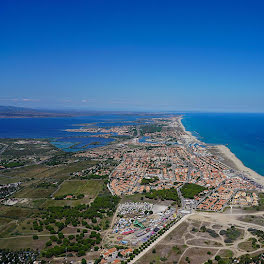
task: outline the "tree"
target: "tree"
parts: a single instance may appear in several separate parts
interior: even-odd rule
[[[64,236],[62,232],[59,232],[58,235],[59,239],[63,239],[64,237]]]
[[[84,256],[85,255],[85,251],[83,250],[79,250],[77,255],[80,257],[80,256]]]
[[[87,262],[84,258],[81,260],[81,264],[87,264]]]
[[[46,243],[46,247],[48,247],[52,245],[52,241],[47,241]]]
[[[37,240],[39,237],[37,235],[33,235],[33,240]]]
[[[221,261],[221,257],[218,255],[216,255],[215,258],[215,260],[219,261],[220,259]]]

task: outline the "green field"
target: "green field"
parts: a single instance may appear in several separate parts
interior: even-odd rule
[[[48,198],[56,189],[56,187],[44,188],[34,188],[34,186],[29,187],[31,186],[23,188],[21,191],[20,191],[15,194],[14,197],[17,198]]]
[[[0,217],[15,219],[25,218],[31,215],[34,211],[33,209],[25,208],[13,206],[7,206],[1,205],[0,208]]]
[[[31,183],[38,180],[45,179],[63,180],[69,178],[71,173],[85,169],[95,164],[95,161],[81,161],[77,162],[73,162],[68,164],[62,164],[58,166],[50,167],[44,164],[34,165],[23,167],[18,168],[10,170],[6,170],[1,172],[2,176],[1,177],[0,183],[5,184],[3,183],[8,183],[22,181],[27,181]]]
[[[35,249],[39,249],[44,247],[46,242],[49,240],[49,236],[40,236],[38,240],[33,240],[31,235],[28,237],[18,237],[6,239],[0,239],[1,248],[7,248],[15,250],[23,249],[28,248]]]
[[[69,194],[77,195],[79,194],[83,194],[91,198],[93,198],[102,190],[103,186],[103,181],[99,180],[71,180],[67,181],[64,181],[54,195],[55,197],[57,196],[61,196]]]

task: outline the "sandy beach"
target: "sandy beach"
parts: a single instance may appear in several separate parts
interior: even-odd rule
[[[231,150],[227,147],[224,145],[214,145],[213,147],[216,149],[220,156],[221,156],[230,161],[234,166],[231,166],[235,169],[242,172],[246,173],[248,178],[252,179],[256,182],[264,186],[264,176],[262,176],[253,170],[245,166],[241,160],[237,158],[235,154],[231,152]],[[193,139],[195,138],[197,142],[202,143],[201,141],[198,140],[190,131],[186,131],[185,127],[184,126],[181,121],[182,121],[183,117],[180,117],[179,119],[179,123],[181,127],[187,135],[188,135]],[[208,145],[204,143],[203,143],[204,145]]]
[[[245,166],[240,159],[237,158],[235,154],[231,152],[231,150],[227,147],[223,145],[216,145],[215,147],[228,159],[229,159],[234,163],[237,168],[237,170],[247,173],[249,178],[253,179],[254,180],[258,183],[264,186],[264,177],[259,174],[253,170]]]

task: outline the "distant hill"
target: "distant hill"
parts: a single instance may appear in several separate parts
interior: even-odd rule
[[[71,114],[67,113],[61,113],[49,111],[39,110],[29,108],[10,106],[0,106],[0,118],[25,118],[44,117],[65,117],[72,116]]]
[[[158,114],[156,113],[141,112],[125,111],[102,111],[74,109],[55,110],[24,108],[26,107],[6,106],[0,106],[0,118],[30,118],[39,117],[37,118],[44,117],[61,117],[84,116],[91,116],[109,114],[134,115],[133,116],[137,115],[138,117],[142,116],[152,116]],[[159,116],[168,116],[168,113],[159,113]]]

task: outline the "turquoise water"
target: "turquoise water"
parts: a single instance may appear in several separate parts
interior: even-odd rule
[[[67,129],[78,128],[80,124],[90,124],[101,127],[108,127],[133,124],[138,120],[144,118],[154,117],[155,116],[144,115],[122,114],[110,114],[96,114],[88,116],[81,116],[61,118],[23,118],[19,119],[13,118],[0,118],[0,138],[49,138],[52,144],[61,149],[68,152],[82,151],[83,150],[103,146],[108,144],[114,140],[113,138],[90,137],[99,133],[77,133],[65,131]]]
[[[186,129],[186,130],[190,131],[202,141],[211,144],[222,144],[227,145],[230,149],[244,164],[246,166],[254,170],[264,176],[264,114],[185,114],[182,122]]]

